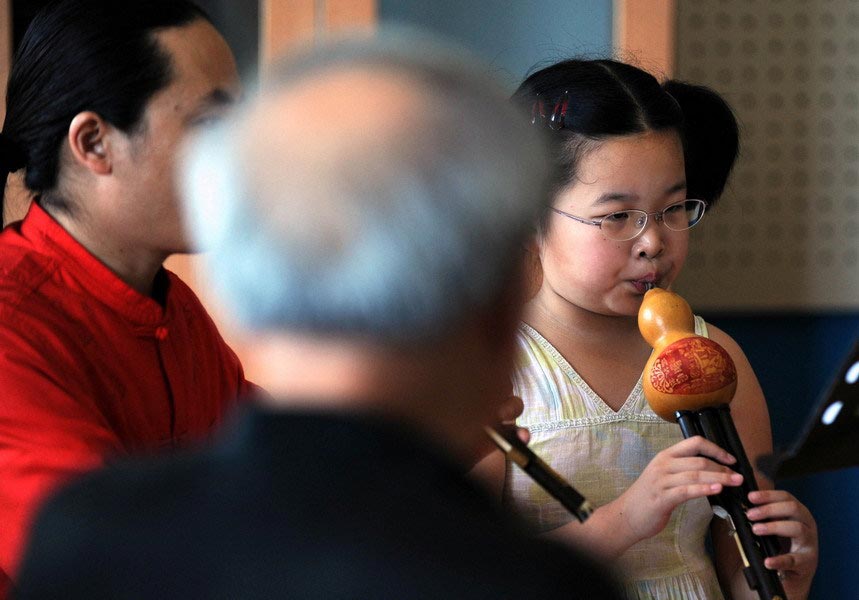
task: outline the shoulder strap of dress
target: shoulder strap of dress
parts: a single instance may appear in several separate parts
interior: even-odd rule
[[[709,338],[709,334],[707,325],[705,321],[702,317],[696,315],[694,316],[695,324],[695,332],[696,334],[704,337]]]

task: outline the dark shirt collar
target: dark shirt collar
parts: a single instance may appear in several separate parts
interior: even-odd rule
[[[315,411],[308,409],[272,409],[250,401],[237,415],[232,427],[227,428],[222,436],[220,448],[229,453],[251,452],[258,455],[268,453],[275,457],[296,458],[311,449],[316,458],[329,464],[346,463],[357,460],[377,460],[387,462],[419,464],[441,469],[457,476],[463,475],[466,469],[443,449],[442,445],[423,432],[404,424],[362,411]]]

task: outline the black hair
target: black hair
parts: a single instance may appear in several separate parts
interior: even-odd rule
[[[711,208],[721,195],[738,153],[739,143],[738,124],[728,104],[715,92],[707,88],[676,81],[668,81],[662,85],[650,74],[634,66],[612,60],[571,60],[555,63],[528,76],[513,95],[513,100],[518,103],[536,119],[541,119],[541,110],[549,118],[554,107],[566,105],[562,124],[547,129],[554,145],[556,164],[555,191],[575,181],[580,160],[597,143],[610,137],[655,131],[677,130],[683,145],[689,197],[704,199]]]
[[[7,88],[5,121],[0,139],[0,176],[4,181],[9,172],[25,168],[24,185],[43,204],[67,211],[71,208],[55,192],[58,181],[60,151],[73,117],[83,111],[93,111],[119,130],[131,133],[139,125],[147,103],[157,91],[169,85],[173,75],[170,57],[159,45],[154,35],[160,29],[183,26],[199,19],[210,20],[200,8],[187,0],[136,0],[130,3],[111,0],[57,0],[40,11],[29,26],[15,55]],[[0,189],[0,216],[2,212],[2,193]]]
[[[739,152],[739,134],[737,121],[729,105],[719,94],[709,88],[673,80],[663,83],[663,89],[675,99],[682,108],[683,116],[680,132],[684,147],[684,155],[687,178],[687,193],[689,197],[704,199],[710,208],[721,196]]]

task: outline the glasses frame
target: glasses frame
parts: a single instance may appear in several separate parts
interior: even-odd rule
[[[649,212],[637,209],[631,209],[612,212],[598,219],[587,219],[570,214],[554,207],[550,207],[552,211],[583,224],[599,227],[605,237],[614,241],[629,241],[638,237],[643,233],[647,226],[649,217],[653,216],[655,222],[662,222],[670,231],[685,231],[690,229],[699,223],[703,218],[706,212],[708,205],[706,201],[698,199],[690,198],[672,204],[659,211]],[[615,215],[624,213],[638,215],[644,215],[644,220],[640,228],[630,237],[618,239],[608,235],[602,226],[603,221]],[[667,211],[676,206],[691,201],[698,202],[701,206],[701,213],[697,220],[689,226],[678,229],[669,226],[665,221],[664,216]]]

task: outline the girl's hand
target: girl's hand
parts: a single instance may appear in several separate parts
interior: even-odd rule
[[[657,534],[666,526],[675,508],[688,500],[718,494],[724,486],[736,486],[742,483],[742,475],[719,463],[732,464],[736,462],[735,458],[717,445],[698,435],[680,442],[664,450],[655,456],[632,486],[618,498],[619,509],[634,539],[641,540]]]
[[[747,516],[753,523],[753,530],[756,535],[775,535],[790,539],[790,548],[788,552],[765,560],[765,567],[780,571],[787,596],[792,599],[801,600],[807,598],[818,561],[818,536],[816,523],[809,510],[789,492],[778,490],[763,490],[749,493],[749,500],[757,506],[747,511]],[[754,523],[762,520],[770,520],[765,523]]]

